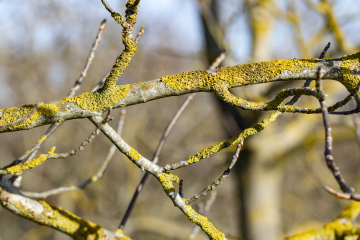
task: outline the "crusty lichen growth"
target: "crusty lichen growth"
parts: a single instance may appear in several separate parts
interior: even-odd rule
[[[141,154],[139,153],[138,152],[138,151],[133,148],[132,147],[129,151],[129,157],[134,160],[136,161],[140,159],[141,158]]]
[[[289,237],[285,238],[285,240],[302,240],[315,239],[323,240],[352,239],[357,239],[360,234],[360,229],[353,226],[352,222],[356,216],[360,213],[360,202],[352,202],[348,207],[344,209],[338,217],[333,221],[327,224],[321,228],[308,231],[304,233],[299,234]]]
[[[219,68],[215,75],[206,71],[201,70],[166,76],[162,77],[161,80],[168,86],[174,89],[182,90],[187,89],[201,88],[201,89],[212,86],[218,82],[222,82],[231,85],[240,83],[243,85],[249,85],[268,82],[268,81],[284,72],[285,70],[293,72],[300,72],[305,69],[316,67],[316,59],[299,59],[285,60],[281,59],[272,61],[238,65],[224,68]]]
[[[350,55],[346,55],[342,57],[343,60],[341,66],[341,72],[343,76],[343,79],[342,84],[349,90],[354,90],[359,83],[360,77],[359,79],[360,64],[359,60],[360,56],[360,52]]]
[[[80,95],[76,97],[68,98],[64,98],[64,101],[73,102],[77,103],[82,109],[94,111],[100,110],[102,108],[106,108],[114,104],[119,101],[127,95],[129,91],[129,85],[123,85],[115,86],[115,84],[112,85],[102,91],[101,93],[97,92],[88,92]]]
[[[44,210],[40,216],[34,216],[29,210],[24,207],[20,209],[27,217],[41,224],[52,227],[61,231],[67,234],[75,239],[103,239],[105,236],[103,228],[96,224],[89,221],[86,221],[68,211],[64,210],[60,207],[55,207],[50,205],[44,201],[38,201],[44,206]]]
[[[360,214],[360,202],[355,201],[353,202],[343,210],[341,212],[337,219],[341,219],[345,218],[349,221],[354,221],[356,217]]]
[[[174,191],[175,191],[175,189],[173,185],[173,183],[177,183],[179,180],[179,179],[176,175],[169,173],[162,173],[159,178],[160,183],[161,183],[165,192],[170,193]]]
[[[48,152],[49,155],[57,155],[57,153],[53,152],[57,149],[56,148],[55,146],[52,146]]]
[[[223,233],[214,227],[212,223],[207,219],[207,217],[201,215],[196,212],[191,206],[187,205],[186,208],[186,215],[191,222],[195,223],[201,227],[204,232],[208,235],[210,239],[219,240],[223,240],[225,237],[224,233]]]
[[[240,141],[244,140],[249,136],[253,135],[261,131],[267,127],[271,123],[275,121],[277,117],[282,113],[278,111],[277,111],[273,113],[269,116],[269,117],[265,119],[260,123],[257,124],[253,127],[248,128],[241,132],[236,136],[232,138],[225,142],[221,142],[217,144],[204,149],[201,151],[190,157],[187,161],[187,162],[191,164],[200,161],[200,160],[208,157],[215,153],[216,153],[227,147],[238,144]]]
[[[43,135],[38,141],[37,143],[40,143],[46,140],[47,136],[45,135]]]
[[[16,107],[4,109],[2,111],[3,114],[0,120],[0,126],[2,126],[10,124],[18,121],[27,117],[31,112],[36,105],[37,104],[34,104],[30,105],[25,105],[21,107]],[[54,116],[54,115],[58,113],[59,109],[55,104],[48,104],[40,103],[40,105],[38,109],[25,121],[15,126],[9,126],[8,129],[11,130],[17,130],[22,129],[27,126],[31,124],[43,114],[45,116],[49,118]]]
[[[125,13],[126,21],[132,25],[134,25],[136,22],[136,18],[138,11],[139,5],[139,1],[135,0],[128,0],[126,4],[126,11]]]
[[[59,109],[55,104],[45,104],[45,106],[42,102],[40,109],[41,108],[43,114],[47,117],[52,117],[56,114],[58,113]]]
[[[37,166],[42,164],[43,162],[47,160],[47,156],[45,154],[41,154],[38,158],[32,159],[27,162],[23,164],[21,163],[17,165],[10,167],[6,169],[10,174],[18,174],[26,170],[31,169]]]
[[[108,88],[110,84],[116,83],[117,79],[123,72],[126,69],[137,50],[137,46],[134,40],[133,33],[133,27],[136,22],[136,17],[138,10],[139,5],[138,4],[139,2],[135,0],[128,0],[126,6],[126,11],[125,13],[126,21],[124,21],[122,16],[115,12],[111,14],[115,21],[120,24],[123,28],[122,35],[122,41],[125,47],[124,51],[121,53],[114,64],[109,76],[107,78],[105,83],[104,88]]]

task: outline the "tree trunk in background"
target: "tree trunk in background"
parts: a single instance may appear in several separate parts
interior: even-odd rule
[[[256,151],[252,151],[246,148],[246,146],[252,145],[256,145],[256,138],[253,137],[245,141],[245,146],[241,152],[234,174],[238,176],[239,189],[238,187],[241,209],[240,217],[242,237],[247,240],[274,240],[279,238],[279,231],[281,222],[280,209],[280,185],[282,177],[282,169],[273,157],[270,151],[269,154],[257,153],[262,151],[262,146],[256,146]],[[267,10],[265,5],[256,1],[246,1],[248,21],[251,26],[251,31],[253,41],[251,57],[251,61],[262,61],[271,59],[271,52],[268,34],[272,26],[271,14]],[[234,136],[241,129],[253,126],[263,118],[263,114],[258,114],[254,113],[245,117],[241,113],[237,108],[229,105],[219,100],[218,102],[224,114],[223,121],[229,136]],[[204,34],[206,41],[207,65],[211,64],[221,52],[222,48],[214,38],[214,33],[210,33],[209,28],[206,23],[206,20],[202,13],[202,19]],[[212,0],[208,2],[215,20],[218,20],[219,8],[216,0]]]

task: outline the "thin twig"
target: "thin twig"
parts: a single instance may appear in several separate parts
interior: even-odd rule
[[[104,19],[101,23],[100,27],[95,40],[93,44],[87,59],[87,61],[83,70],[80,75],[80,76],[76,81],[74,85],[70,91],[67,97],[71,97],[75,96],[75,92],[80,88],[80,86],[87,74],[87,72],[95,56],[95,52],[98,46],[101,39],[102,34],[105,28],[106,23],[106,19]]]
[[[0,126],[0,131],[3,130],[8,129],[6,128],[14,127],[21,124],[25,122],[34,115],[34,114],[39,108],[41,106],[40,103],[37,103],[33,108],[31,112],[26,116],[23,118],[17,121],[6,125]]]
[[[354,122],[354,127],[357,139],[357,142],[360,150],[360,119],[359,115],[355,114],[353,116],[352,114],[353,124]],[[354,103],[353,105],[355,105]]]
[[[90,135],[88,138],[83,141],[79,147],[68,152],[64,153],[54,153],[55,149],[56,149],[55,146],[51,148],[49,152],[46,154],[41,154],[38,158],[34,158],[27,161],[23,164],[24,163],[19,163],[10,167],[6,168],[7,169],[0,170],[0,174],[2,175],[11,174],[20,174],[24,171],[30,169],[34,167],[42,164],[45,160],[52,159],[57,159],[61,158],[62,159],[67,158],[76,154],[84,149],[87,145],[93,141],[93,140],[100,132],[101,125],[99,125]],[[102,122],[101,124],[105,124],[112,119],[110,115],[112,108],[113,107],[109,107],[109,110],[106,117]],[[13,179],[14,182],[17,179]],[[19,185],[20,187],[20,182]]]
[[[101,41],[101,37],[106,25],[106,20],[102,20],[101,24],[89,54],[84,68],[79,78],[75,81],[74,85],[68,94],[67,97],[71,97],[75,95],[76,91],[78,91],[83,80],[86,76],[89,68],[95,56],[95,51],[96,51],[100,41]],[[40,148],[44,141],[38,141],[29,151],[21,156],[16,160],[14,162],[22,161],[26,159],[27,159],[27,161],[34,158],[37,152]],[[46,139],[59,127],[64,123],[63,122],[59,123],[51,124],[44,134],[45,138],[43,139]]]
[[[153,164],[158,162],[158,158],[162,149],[163,146],[171,130],[175,123],[187,106],[191,100],[192,100],[196,93],[191,93],[186,99],[182,105],[172,119],[169,124],[166,128],[160,140],[156,150],[152,159]],[[143,176],[135,191],[133,196],[129,204],[125,214],[122,219],[119,226],[119,229],[123,230],[128,219],[134,206],[138,196],[142,189],[150,173],[146,172]],[[224,60],[225,56],[225,52],[222,52],[219,56],[210,67],[210,69],[213,69],[219,66],[222,61]]]
[[[236,150],[232,158],[232,160],[229,166],[228,167],[218,179],[218,180],[214,182],[206,187],[199,193],[194,195],[193,197],[186,201],[186,204],[190,204],[194,202],[200,198],[206,195],[207,195],[207,193],[213,190],[218,186],[225,181],[225,180],[229,175],[231,171],[231,170],[237,161],[240,152],[243,144],[243,141],[241,141],[237,146]]]
[[[97,128],[90,134],[88,138],[83,141],[80,145],[80,146],[70,151],[63,153],[57,153],[56,155],[54,154],[49,156],[48,159],[64,159],[74,155],[84,150],[85,147],[94,140],[96,136],[100,133],[100,129],[98,128]]]
[[[179,186],[179,194],[183,199],[184,197],[183,190],[184,186],[183,183],[183,179],[180,179]]]
[[[112,14],[115,12],[108,4],[106,0],[101,0],[106,9]]]
[[[322,89],[322,85],[321,78],[322,78],[321,71],[320,67],[317,72],[316,89],[319,94],[319,100],[321,108],[323,118],[323,122],[325,131],[325,160],[328,167],[331,171],[341,189],[345,194],[349,194],[351,199],[355,200],[360,201],[360,195],[354,192],[356,191],[347,185],[332,155],[332,141],[330,121],[325,99],[325,95]]]
[[[330,112],[329,113],[329,114],[338,115],[349,115],[359,113],[359,109],[354,109],[352,110],[346,111]]]
[[[138,44],[139,41],[145,30],[145,28],[146,27],[142,26],[137,35],[135,39],[135,43]]]
[[[221,62],[225,59],[226,55],[226,53],[225,55],[226,51],[222,51],[219,55],[214,61],[210,67],[208,68],[211,69],[215,69],[220,66]]]
[[[108,154],[96,174],[95,174],[82,183],[76,186],[65,187],[61,187],[39,193],[35,192],[28,192],[22,191],[22,193],[26,196],[34,198],[46,198],[52,195],[60,194],[60,193],[77,190],[84,189],[91,183],[95,182],[102,177],[108,166],[113,156],[116,151],[116,149],[115,145],[112,145],[109,150]],[[124,122],[125,114],[125,109],[120,110],[120,114],[117,126],[117,133],[120,135],[122,131]]]
[[[324,58],[327,52],[330,47],[331,43],[329,41],[328,43],[325,47],[319,58],[322,59]]]
[[[324,185],[324,188],[331,194],[340,199],[350,200],[351,199],[351,195],[346,193],[343,193],[339,192],[332,188],[326,185]]]

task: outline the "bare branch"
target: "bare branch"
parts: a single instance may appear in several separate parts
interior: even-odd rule
[[[330,121],[325,99],[325,95],[322,89],[322,84],[321,80],[322,76],[321,68],[319,68],[317,72],[316,89],[319,95],[319,100],[321,108],[323,118],[323,122],[325,131],[325,160],[328,167],[331,171],[333,175],[338,183],[342,191],[346,194],[350,195],[351,199],[355,200],[360,201],[360,195],[354,192],[356,191],[347,185],[332,155],[332,141]],[[330,187],[326,189],[331,193],[334,192],[329,191]],[[336,196],[340,196],[339,194],[335,194]]]
[[[108,4],[106,0],[101,0],[106,9],[112,14],[116,12],[108,5]]]
[[[80,88],[80,86],[87,74],[87,72],[90,67],[95,56],[95,51],[96,51],[99,44],[100,43],[102,34],[105,28],[106,22],[105,18],[101,23],[100,27],[94,42],[89,54],[84,68],[79,78],[76,80],[74,85],[68,94],[67,98],[68,97],[72,97],[75,96],[76,91]]]

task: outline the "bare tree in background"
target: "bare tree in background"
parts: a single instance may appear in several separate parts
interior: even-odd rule
[[[140,0],[127,0],[124,16],[117,13],[105,0],[101,3],[122,28],[122,41],[125,48],[117,58],[109,73],[95,84],[91,91],[75,96],[86,77],[105,27],[105,20],[101,25],[82,72],[64,99],[45,103],[41,102],[10,108],[0,109],[0,133],[28,130],[42,126],[49,125],[42,136],[29,150],[12,162],[7,160],[0,172],[0,201],[3,207],[16,215],[64,233],[75,239],[129,239],[123,231],[138,195],[149,175],[163,190],[163,195],[168,197],[189,222],[195,223],[198,227],[186,236],[190,239],[195,238],[197,229],[202,229],[209,239],[227,239],[231,234],[224,233],[214,218],[204,216],[215,199],[214,193],[203,207],[200,203],[197,207],[191,205],[224,182],[237,162],[240,152],[248,137],[256,134],[279,121],[278,116],[294,113],[305,115],[303,120],[310,115],[322,115],[325,132],[325,161],[341,190],[326,186],[327,191],[338,198],[356,201],[342,211],[338,218],[315,230],[291,237],[289,239],[303,238],[334,239],[357,236],[360,230],[352,224],[360,210],[358,202],[360,198],[355,189],[348,185],[343,177],[332,153],[333,147],[329,114],[344,116],[358,113],[360,108],[359,87],[359,52],[337,58],[323,59],[330,45],[326,46],[318,59],[308,59],[276,60],[218,68],[224,57],[224,52],[208,56],[210,66],[205,70],[192,71],[173,75],[166,75],[153,80],[130,84],[117,84],[118,80],[133,59],[144,29],[134,32]],[[98,181],[104,174],[116,150],[125,155],[144,175],[121,222],[118,215],[117,230],[108,230],[75,214],[55,206],[51,196],[82,189]],[[250,126],[241,125],[240,130],[228,138],[211,145],[202,145],[197,152],[186,159],[177,161],[175,156],[179,150],[175,148],[167,155],[161,157],[160,153],[170,131],[181,114],[197,92],[214,93],[222,103],[239,109],[260,112],[270,112],[265,116],[259,115],[251,119]],[[31,176],[26,174],[36,170],[41,165],[50,165],[57,160],[63,161],[82,152],[96,141],[100,132],[113,144],[107,155],[96,171],[86,180],[75,186],[55,188],[44,192],[22,191],[23,185]],[[174,116],[165,130],[157,146],[152,158],[146,158],[144,154],[126,140],[128,136],[122,134],[127,107],[171,96],[179,96],[190,94],[178,111],[174,111]],[[243,205],[255,203],[255,207],[250,205],[242,211],[249,211],[243,221],[245,239],[257,239],[264,238],[266,232],[273,238],[278,236],[277,229],[271,234],[258,219],[266,219],[256,204],[261,205],[261,195],[269,190],[278,192],[281,179],[277,170],[273,179],[272,159],[257,159],[260,154],[246,160],[249,165],[259,160],[260,166],[241,169],[251,176],[247,178],[243,174],[241,186],[247,190],[241,192]],[[78,146],[69,151],[56,151],[55,145],[44,151],[40,148],[64,123],[74,119],[91,122],[96,127]],[[271,1],[262,7],[263,2],[246,1],[254,38],[253,51],[253,60],[268,54],[260,40],[266,37],[272,21],[269,13],[264,14],[270,18],[257,19],[259,12],[273,11],[278,13]],[[193,166],[202,164],[198,171],[210,170],[205,159],[216,156],[230,148],[233,154],[227,154],[227,165],[216,173],[212,172],[206,174],[210,181],[201,188],[192,190],[195,194],[188,194],[197,176],[185,176],[178,189],[176,184],[181,181],[178,176]],[[238,87],[245,89],[250,85],[279,82],[287,83],[307,79],[304,87],[294,87],[284,84],[280,88],[268,88],[266,95],[273,95],[274,99],[250,101],[236,96],[229,90]],[[211,29],[211,21],[217,22],[220,18],[215,17],[215,1],[199,2],[209,49],[222,50],[226,45],[221,34],[215,35],[221,27]],[[327,17],[328,25],[335,29],[339,50],[348,50],[330,10],[331,3],[323,1],[319,11]],[[330,94],[326,98],[322,85],[323,79],[336,81],[345,87],[342,95]],[[310,96],[318,101],[318,106],[295,106],[301,95]],[[277,192],[276,198],[264,197],[266,201],[271,203],[270,212],[277,212],[281,198]],[[116,129],[109,124],[116,108],[121,109]],[[266,137],[267,141],[255,147],[251,151],[266,149],[272,140]],[[349,110],[339,109],[354,99],[354,107]],[[142,224],[140,219],[136,220],[134,225],[151,226],[151,219]],[[266,214],[270,218],[274,218],[276,229],[280,218],[274,214]],[[264,183],[274,183],[275,189],[264,187]],[[160,203],[153,201],[148,203],[147,209]],[[311,80],[316,80],[316,88],[309,87]],[[51,197],[48,202],[34,199]],[[326,104],[329,98],[334,100],[334,104]],[[141,137],[140,132],[130,134]],[[48,178],[56,176],[55,170]],[[80,197],[76,200],[81,203],[84,199]],[[107,210],[113,211],[111,206],[106,206]],[[71,137],[72,133],[68,133],[65,139]],[[256,235],[257,230],[265,234]],[[60,149],[59,143],[53,143]],[[166,226],[161,229],[166,232]],[[158,193],[150,192],[153,196]],[[149,148],[156,148],[151,144]],[[87,159],[88,163],[94,159]]]

